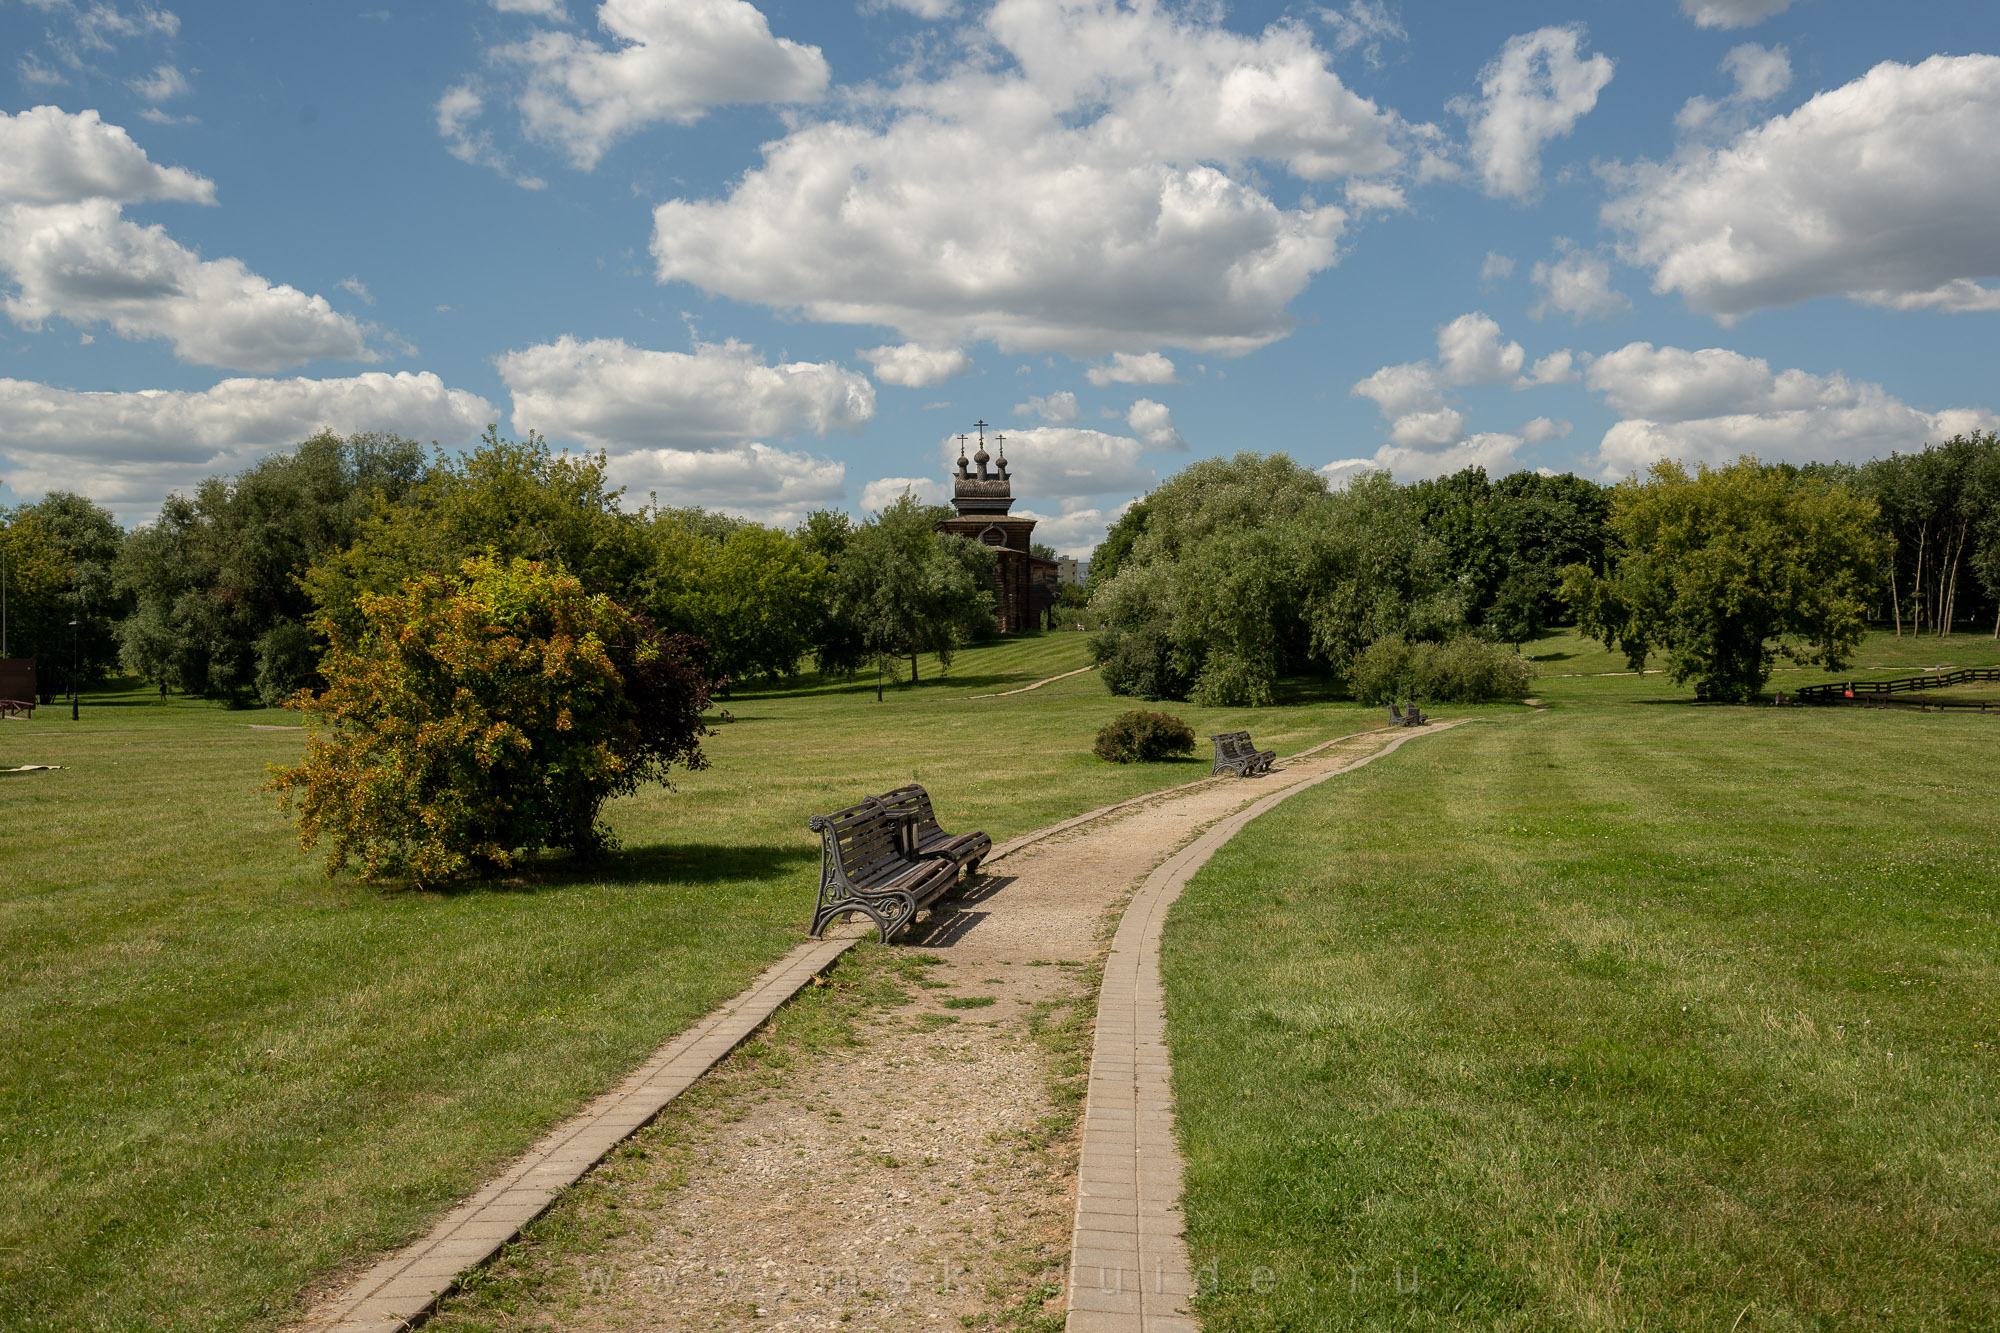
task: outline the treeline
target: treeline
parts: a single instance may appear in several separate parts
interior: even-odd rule
[[[1990,616],[2000,639],[2000,439],[1978,433],[1862,465],[1764,465],[1749,459],[1691,474],[1671,463],[1618,486],[1523,471],[1492,482],[1480,468],[1403,487],[1376,473],[1338,491],[1287,457],[1247,454],[1195,463],[1129,508],[1090,561],[1092,605],[1109,624],[1092,646],[1114,693],[1217,705],[1265,704],[1286,674],[1334,674],[1362,699],[1407,693],[1463,699],[1510,693],[1519,677],[1497,645],[1519,645],[1549,625],[1574,624],[1624,650],[1635,667],[1661,656],[1675,681],[1694,681],[1716,698],[1746,698],[1762,687],[1777,656],[1838,669],[1870,620],[1901,633],[1948,634],[1971,619]]]
[[[1515,689],[1521,670],[1509,651],[1551,625],[1574,624],[1725,699],[1755,693],[1776,655],[1838,667],[1866,624],[1938,636],[1975,621],[2000,636],[2000,439],[1980,432],[1866,464],[1736,465],[1687,473],[1670,465],[1616,487],[1524,471],[1492,481],[1479,468],[1408,486],[1371,474],[1340,490],[1281,454],[1198,461],[1128,508],[1089,562],[1093,653],[1115,693],[1225,705],[1268,703],[1284,675],[1333,675],[1358,697],[1472,697]],[[951,654],[992,627],[994,554],[978,543],[936,533],[945,510],[904,497],[865,523],[822,509],[789,531],[655,500],[628,508],[599,456],[555,454],[537,436],[515,442],[491,432],[466,455],[432,454],[396,436],[322,434],[244,471],[169,497],[157,521],[128,534],[85,497],[60,492],[0,514],[11,654],[35,657],[45,699],[123,668],[165,688],[227,701],[276,701],[312,684],[327,643],[362,630],[361,600],[479,556],[541,560],[642,614],[662,631],[701,638],[710,677],[741,681],[791,675],[807,662],[842,676],[873,665],[914,680],[919,653]]]
[[[914,678],[917,653],[937,653],[942,660],[992,624],[994,553],[979,543],[935,531],[943,511],[905,496],[865,523],[835,511],[816,511],[790,532],[691,507],[623,506],[623,492],[607,483],[603,456],[558,454],[536,435],[517,443],[492,432],[464,456],[434,455],[396,436],[320,434],[233,477],[209,478],[188,495],[170,495],[157,521],[126,534],[98,505],[64,492],[0,515],[0,546],[8,555],[9,652],[38,659],[38,686],[47,701],[79,683],[96,684],[121,666],[163,689],[237,703],[273,703],[318,682],[317,665],[329,642],[361,633],[363,598],[395,591],[420,574],[455,574],[469,558],[532,559],[575,575],[588,591],[607,593],[664,632],[699,637],[707,676],[724,681],[790,676],[808,661],[842,676],[878,663],[893,679],[904,662]]]

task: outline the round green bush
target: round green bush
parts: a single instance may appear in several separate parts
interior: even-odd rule
[[[1195,745],[1195,734],[1182,720],[1167,714],[1133,710],[1119,715],[1098,731],[1093,752],[1106,761],[1120,763],[1157,761],[1192,753]]]
[[[1465,634],[1444,643],[1413,642],[1396,633],[1377,639],[1358,655],[1348,672],[1350,692],[1362,703],[1380,704],[1403,700],[1425,703],[1477,703],[1519,699],[1527,693],[1535,673],[1534,664],[1515,650]]]

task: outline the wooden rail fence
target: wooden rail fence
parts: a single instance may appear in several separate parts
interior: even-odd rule
[[[1790,695],[1792,701],[1801,704],[1894,708],[1928,711],[1934,710],[2000,712],[2000,701],[1961,699],[1921,699],[1896,697],[1978,681],[2000,681],[2000,667],[1969,667],[1949,671],[1888,680],[1842,682],[1802,687]]]

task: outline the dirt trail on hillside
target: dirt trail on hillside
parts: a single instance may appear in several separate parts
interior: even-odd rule
[[[1077,1134],[1051,1096],[1051,1058],[1031,1024],[1095,1002],[1090,983],[1120,906],[1151,869],[1210,824],[1264,796],[1380,749],[1401,732],[1364,731],[1258,779],[1224,778],[1118,811],[1006,854],[904,938],[910,951],[936,958],[914,1003],[867,1014],[858,1046],[801,1062],[784,1071],[765,1099],[708,1120],[660,1172],[621,1170],[614,1198],[632,1230],[568,1272],[553,1272],[507,1326],[592,1330],[955,1329],[1002,1312],[1060,1314],[1074,1203]]]

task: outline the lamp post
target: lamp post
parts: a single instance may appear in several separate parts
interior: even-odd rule
[[[70,678],[72,711],[72,721],[77,721],[79,717],[78,682],[78,675],[80,663],[80,616],[69,621],[72,631],[72,669]]]

